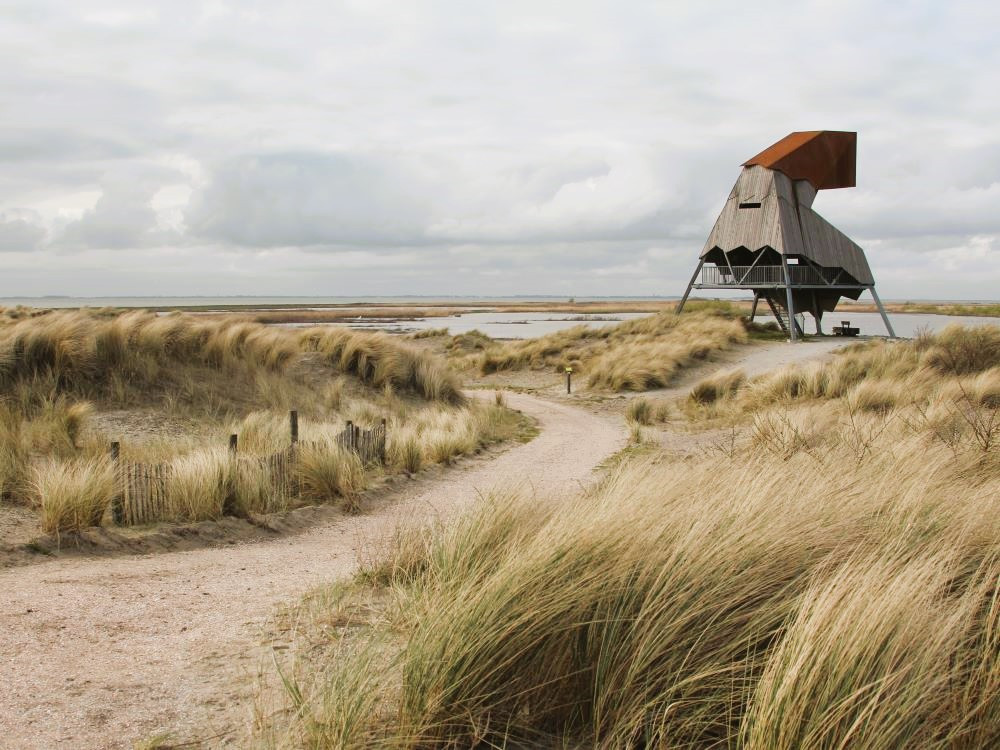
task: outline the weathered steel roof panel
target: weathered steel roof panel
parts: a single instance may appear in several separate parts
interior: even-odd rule
[[[807,180],[816,190],[852,187],[856,186],[856,160],[857,132],[839,131],[803,131],[792,133],[745,162],[743,166],[760,166],[781,172],[794,181]]]

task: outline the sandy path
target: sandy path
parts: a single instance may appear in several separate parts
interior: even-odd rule
[[[540,420],[541,436],[488,462],[449,472],[430,486],[358,517],[349,517],[301,535],[267,542],[168,554],[88,560],[66,559],[11,569],[0,574],[0,747],[12,750],[35,748],[119,748],[161,731],[174,730],[178,736],[212,736],[246,720],[240,713],[246,674],[254,672],[262,651],[255,637],[278,604],[291,601],[315,585],[350,573],[356,566],[358,545],[405,520],[449,512],[476,501],[477,492],[528,480],[540,496],[574,491],[589,480],[595,465],[624,444],[623,422],[531,396],[508,394],[509,403]]]
[[[853,342],[849,339],[826,338],[824,339],[809,339],[795,344],[784,342],[765,342],[737,349],[733,359],[720,365],[727,369],[741,369],[748,378],[791,364],[802,364],[807,362],[823,360],[831,356],[834,351]]]

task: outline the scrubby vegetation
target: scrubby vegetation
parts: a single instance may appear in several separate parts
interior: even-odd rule
[[[975,303],[971,304],[959,304],[953,303],[945,304],[906,302],[901,304],[890,305],[889,309],[894,312],[903,313],[913,313],[936,314],[956,316],[1000,317],[1000,304]]]
[[[691,391],[691,398],[695,401],[702,404],[709,404],[732,395],[742,384],[746,380],[743,371],[736,370],[734,371],[724,371],[699,381]]]
[[[1000,329],[952,329],[911,342],[862,344],[821,366],[791,369],[745,383],[730,374],[686,401],[698,427],[703,410],[725,409],[739,436],[691,458],[664,454],[620,463],[597,487],[572,500],[498,496],[458,519],[429,528],[402,528],[375,553],[355,582],[324,590],[303,606],[300,660],[283,665],[289,710],[261,717],[259,737],[274,746],[315,747],[750,747],[979,748],[1000,744],[1000,446],[994,373],[1000,365]],[[902,387],[874,393],[860,397],[859,388],[886,381]]]
[[[679,316],[666,312],[601,328],[579,326],[535,339],[491,345],[474,357],[473,362],[483,374],[527,368],[561,371],[568,367],[586,376],[588,387],[620,391],[639,391],[667,386],[679,370],[695,361],[703,360],[715,352],[746,341],[748,336],[742,319],[732,317],[727,309],[708,309]]]
[[[934,403],[933,413],[952,410],[954,406],[995,408],[1000,405],[1000,327],[990,326],[965,327],[952,325],[934,334],[925,334],[908,341],[891,342],[876,340],[852,345],[839,352],[831,361],[783,368],[745,382],[740,378],[720,389],[719,376],[700,382],[692,392],[693,400],[712,406],[702,416],[727,416],[734,418],[774,405],[832,400],[844,400],[861,411],[884,411],[913,406],[923,413],[927,405]]]
[[[629,401],[625,412],[626,420],[637,425],[650,425],[656,422],[665,421],[669,412],[668,403],[662,400],[653,400],[643,397],[637,397]]]
[[[104,411],[161,415],[185,422],[185,433],[150,434],[122,441],[122,460],[164,464],[169,488],[164,519],[183,521],[217,518],[224,514],[282,510],[287,499],[271,491],[273,484],[265,469],[243,457],[272,454],[288,446],[287,410],[300,410],[305,448],[298,455],[296,484],[305,500],[341,503],[350,509],[373,473],[333,444],[346,419],[364,427],[388,419],[390,471],[415,471],[519,432],[519,418],[501,407],[465,403],[458,377],[443,359],[392,336],[334,327],[298,329],[272,328],[240,318],[220,319],[177,314],[157,315],[145,312],[81,311],[46,312],[23,309],[0,311],[0,500],[40,507],[45,531],[66,532],[107,521],[114,476],[108,481],[108,435],[93,427]],[[228,434],[238,435],[239,455],[233,456],[225,448]]]

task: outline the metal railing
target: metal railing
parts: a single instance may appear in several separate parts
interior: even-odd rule
[[[732,286],[736,287],[771,286],[785,286],[784,268],[779,265],[738,266],[733,267],[708,265],[702,267],[701,284],[708,286]],[[823,269],[822,274],[812,266],[802,265],[789,265],[788,269],[791,285],[816,285],[823,286],[835,283],[840,272],[838,269]]]

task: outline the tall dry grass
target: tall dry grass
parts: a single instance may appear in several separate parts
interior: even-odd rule
[[[366,477],[365,468],[357,454],[347,451],[331,441],[325,444],[319,443],[308,444],[301,449],[296,468],[297,479],[301,484],[303,494],[313,502],[330,503],[340,500],[345,509],[353,512],[358,510],[357,495],[366,487]]]
[[[485,374],[499,371],[526,368],[563,370],[567,365],[586,375],[589,387],[619,391],[659,388],[669,384],[678,371],[696,361],[705,359],[714,352],[748,340],[743,321],[710,310],[679,316],[666,312],[602,328],[579,326],[535,339],[492,346],[477,356],[480,371]]]
[[[355,376],[366,384],[379,387],[386,383],[431,400],[461,401],[458,380],[443,361],[390,336],[335,327],[304,329],[275,328],[239,318],[206,319],[184,314],[156,315],[141,311],[120,314],[62,311],[31,317],[0,320],[0,383],[7,385],[31,380],[58,392],[83,393],[101,399],[136,391],[147,400],[151,389],[178,386],[183,375],[207,371],[224,371],[230,385],[250,389],[261,372],[289,375],[289,368],[306,354],[320,354],[336,371]],[[231,381],[234,372],[242,377],[238,383]]]
[[[412,473],[429,464],[449,463],[455,457],[475,452],[482,447],[501,441],[525,437],[523,421],[503,404],[474,401],[461,409],[446,409],[408,414],[405,419],[390,419],[387,442],[387,460],[390,470]]]
[[[123,445],[122,460],[164,465],[166,503],[158,520],[185,522],[215,520],[225,516],[276,512],[307,503],[335,503],[352,512],[359,510],[359,496],[373,478],[385,471],[418,471],[425,465],[446,462],[497,441],[520,437],[525,429],[522,420],[502,405],[476,402],[465,407],[438,405],[418,408],[400,403],[398,412],[385,412],[377,402],[356,401],[347,412],[358,426],[377,425],[381,414],[389,414],[386,466],[364,466],[355,453],[341,449],[336,442],[344,421],[301,421],[291,494],[281,489],[286,482],[265,458],[289,449],[288,415],[265,411],[252,412],[226,431],[237,436],[238,453],[230,453],[222,433],[212,443],[191,439]],[[90,461],[71,457],[62,464],[50,457],[43,470],[57,479],[54,484],[37,479],[32,484],[24,474],[29,464],[26,455],[17,455],[0,464],[4,488],[39,505],[54,520],[45,527],[54,532],[78,531],[86,525],[100,525],[111,496],[104,473],[79,470]],[[101,512],[93,515],[72,510],[92,497],[104,498]],[[106,447],[95,444],[78,455],[106,460]],[[2,444],[18,448],[27,444],[15,434]],[[18,419],[0,423],[8,431],[22,428]],[[49,506],[70,509],[48,513]],[[394,394],[383,394],[381,398],[395,400]],[[65,499],[75,492],[77,502]],[[72,490],[64,490],[72,479]]]
[[[383,597],[380,614],[367,620],[375,653],[363,661],[379,697],[347,721],[327,688],[341,674],[335,662],[305,665],[298,671],[299,703],[281,718],[281,738],[310,746],[320,726],[350,726],[338,739],[341,747],[528,746],[797,748],[802,747],[990,747],[1000,742],[1000,446],[981,440],[982,428],[996,412],[988,372],[998,365],[993,355],[953,332],[883,351],[869,344],[853,351],[875,365],[831,399],[782,398],[760,407],[741,421],[742,437],[693,457],[624,461],[592,491],[572,500],[503,495],[446,524],[402,530],[366,565],[358,590]],[[925,388],[930,401],[885,409],[862,407],[857,387],[901,376]],[[969,397],[964,419],[941,396],[958,379],[984,398]]]
[[[29,457],[23,434],[22,420],[14,411],[6,407],[4,403],[0,401],[0,501],[12,499],[24,495],[27,479]]]
[[[301,333],[300,342],[308,350],[320,353],[327,361],[344,372],[351,373],[366,383],[379,388],[388,384],[397,389],[414,392],[426,399],[458,404],[462,402],[461,385],[457,375],[443,362],[424,350],[419,349],[386,334],[354,331],[346,328],[330,327],[309,329]]]
[[[277,425],[281,418],[260,415],[298,409],[303,416],[327,425],[316,438],[325,440],[344,419],[370,422],[371,412],[396,414],[402,421],[409,412],[450,410],[464,402],[457,376],[443,359],[394,337],[339,328],[298,329],[274,328],[241,318],[218,319],[179,314],[157,315],[145,312],[9,310],[0,317],[0,498],[23,503],[31,502],[30,478],[32,457],[70,459],[100,454],[108,451],[86,427],[95,409],[158,409],[186,418],[206,444],[225,445],[225,427],[250,413],[250,421],[236,428],[242,449],[267,453],[287,444],[287,424]],[[221,471],[215,452],[198,449],[182,436],[174,436],[172,452],[152,440],[123,445],[123,455],[139,462],[180,461],[178,507],[170,516],[185,519],[217,517],[220,500],[212,478]],[[263,478],[247,478],[239,485],[250,508],[268,505],[260,495]],[[182,456],[198,453],[185,464]]]
[[[720,388],[719,375],[708,378],[695,386],[691,394],[694,401],[710,407],[703,412],[703,416],[727,416],[738,419],[776,404],[842,399],[865,411],[883,412],[918,404],[949,402],[996,408],[1000,403],[1000,327],[951,325],[934,334],[923,334],[912,340],[895,342],[877,340],[848,346],[828,361],[788,366],[746,381],[737,379]]]
[[[78,531],[87,527],[99,525],[110,504],[114,489],[114,472],[109,460],[100,459],[76,459],[65,462],[48,461],[34,468],[31,488],[41,511],[41,526],[45,532],[55,534]]]

